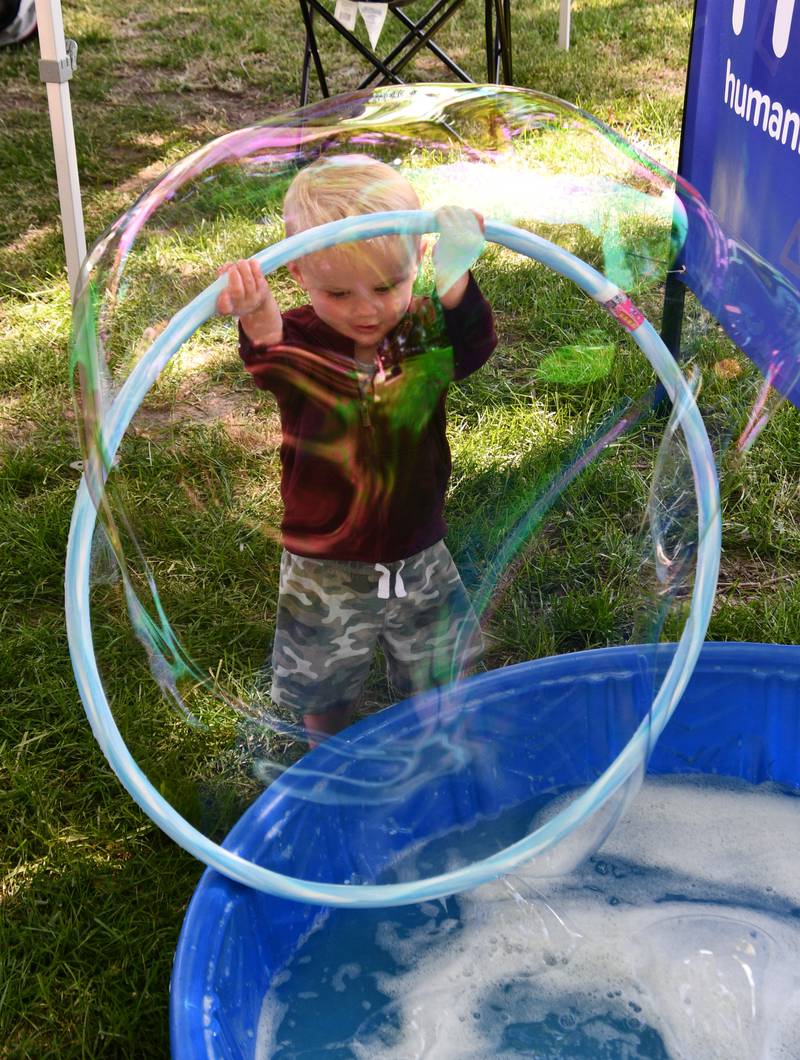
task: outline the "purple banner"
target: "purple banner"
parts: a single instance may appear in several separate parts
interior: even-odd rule
[[[800,3],[795,14],[795,0],[697,0],[684,127],[681,174],[699,190],[732,237],[744,241],[788,277],[796,286],[800,286]]]
[[[800,323],[800,4],[792,0],[697,0],[687,87],[680,174],[699,191],[714,213],[698,224],[700,206],[687,191],[681,194],[691,219],[684,255],[685,281],[774,385],[800,407],[800,335],[790,333]]]

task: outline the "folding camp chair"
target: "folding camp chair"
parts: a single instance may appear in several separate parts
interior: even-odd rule
[[[346,27],[337,20],[325,0],[299,0],[306,33],[301,82],[300,105],[308,102],[311,67],[313,63],[322,95],[328,97],[329,91],[314,29],[314,17],[317,13],[342,36],[370,63],[374,70],[359,83],[358,88],[368,88],[371,84],[404,83],[398,72],[425,46],[461,81],[472,83],[473,79],[433,40],[434,36],[464,4],[467,0],[435,0],[432,6],[414,22],[402,9],[414,0],[374,0],[386,4],[390,13],[401,22],[406,31],[402,39],[389,53],[382,57],[363,43]],[[497,83],[512,84],[510,0],[484,0],[484,24],[488,81]]]

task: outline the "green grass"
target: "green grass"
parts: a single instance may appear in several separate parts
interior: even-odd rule
[[[0,796],[3,800],[0,875],[0,1053],[12,1057],[166,1057],[169,972],[180,923],[201,866],[167,840],[121,789],[91,737],[72,679],[63,621],[63,565],[79,457],[67,372],[70,305],[64,274],[48,119],[34,46],[0,51],[0,550],[0,674],[4,696],[0,746]],[[120,489],[164,593],[166,611],[203,667],[242,681],[258,667],[268,642],[275,605],[277,432],[272,407],[255,394],[238,365],[230,326],[215,320],[200,331],[158,383],[124,444]],[[198,0],[181,7],[76,1],[64,9],[66,32],[79,41],[79,69],[71,88],[88,235],[90,244],[164,168],[215,136],[293,107],[297,95],[302,36],[294,0],[215,5]],[[450,424],[455,464],[450,518],[452,547],[474,585],[485,559],[541,489],[624,399],[650,383],[646,368],[601,312],[556,277],[493,251],[480,264],[481,281],[496,310],[503,344],[485,370],[451,395]],[[647,616],[653,590],[641,520],[661,424],[648,422],[578,480],[531,539],[489,624],[490,659],[493,664],[626,640]],[[669,165],[676,162],[691,7],[689,0],[575,0],[572,51],[556,51],[557,5],[549,0],[514,4],[515,81],[577,103]],[[800,417],[782,407],[748,458],[726,472],[723,571],[710,636],[719,639],[800,641]],[[254,738],[201,692],[187,692],[206,728],[192,729],[162,705],[125,617],[120,587],[97,546],[97,649],[123,730],[152,779],[190,816],[217,835],[253,793],[238,773],[237,752]],[[131,285],[116,315],[115,366],[122,372],[143,332],[205,283],[209,262],[254,250],[276,234],[280,189],[250,200],[245,182],[210,184],[201,203],[177,200],[171,209],[171,238],[154,240],[131,265]],[[757,380],[722,336],[696,327],[695,358],[704,371],[704,404],[717,410],[709,425],[719,443],[741,418]],[[469,70],[482,71],[481,13],[474,4],[449,26],[442,42]],[[353,86],[359,66],[329,30],[319,34],[337,91]],[[590,378],[570,373],[565,347],[604,349],[602,369]],[[743,366],[743,377],[728,383],[713,372],[716,361],[733,357]],[[423,56],[414,71],[423,81],[442,77],[435,61]],[[190,240],[180,237],[181,222],[206,218]],[[685,616],[680,598],[666,630],[674,635]],[[600,242],[578,233],[582,252],[599,255]],[[377,676],[368,693],[375,704],[386,694]],[[643,304],[657,311],[658,292],[643,293]],[[283,299],[297,298],[285,278],[278,281]]]

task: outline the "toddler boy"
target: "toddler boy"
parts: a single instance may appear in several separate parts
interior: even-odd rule
[[[401,698],[454,679],[478,660],[482,647],[479,626],[444,540],[443,504],[452,466],[446,434],[445,402],[449,381],[466,377],[484,364],[497,344],[491,310],[468,269],[483,249],[482,219],[471,211],[449,206],[436,213],[441,232],[433,253],[438,298],[414,298],[412,289],[422,255],[418,238],[389,235],[303,256],[287,268],[308,295],[309,304],[282,314],[255,261],[227,264],[228,284],[217,301],[218,312],[239,317],[240,354],[256,385],[275,394],[281,418],[282,553],[271,694],[275,702],[301,715],[312,744],[347,725],[370,666],[375,645],[382,643],[393,688]],[[287,236],[350,215],[420,208],[414,189],[396,169],[366,156],[347,155],[319,161],[300,171],[287,191],[283,208]]]

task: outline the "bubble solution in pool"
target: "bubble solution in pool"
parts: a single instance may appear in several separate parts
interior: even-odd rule
[[[680,777],[648,781],[600,853],[568,876],[543,879],[518,874],[444,901],[378,911],[337,911],[319,922],[273,985],[262,1006],[256,1054],[259,1060],[321,1057],[352,1060],[487,1060],[491,1057],[582,1058],[589,1060],[796,1060],[800,1053],[800,882],[796,854],[800,828],[800,801],[795,793],[770,785]],[[486,837],[475,832],[430,844],[394,868],[395,877],[429,875],[485,851]],[[520,809],[490,830],[518,832]]]

